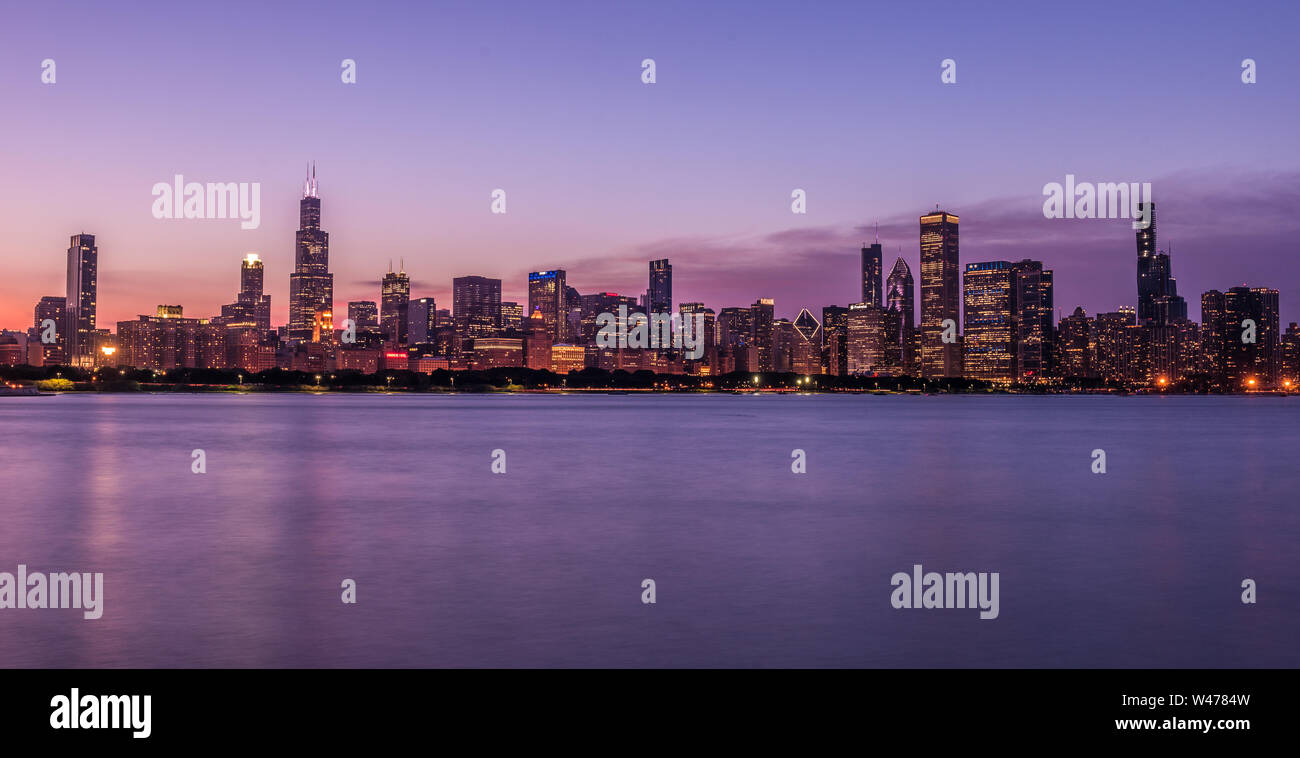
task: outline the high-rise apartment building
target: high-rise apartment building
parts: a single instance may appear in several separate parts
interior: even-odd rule
[[[65,358],[69,365],[91,367],[94,363],[93,347],[91,334],[96,328],[97,306],[97,277],[98,251],[93,234],[72,235],[67,254],[67,268],[65,306],[65,324],[61,325]]]

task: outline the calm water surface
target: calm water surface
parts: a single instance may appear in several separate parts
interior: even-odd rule
[[[105,613],[93,622],[74,610],[0,610],[0,667],[407,666],[1150,666],[1209,667],[1300,666],[1300,469],[1300,398],[1239,397],[829,396],[71,395],[0,399],[0,570],[104,572]],[[975,610],[894,610],[889,577],[917,563],[932,571],[1000,572],[1000,617],[982,621]],[[640,584],[647,577],[657,580],[657,604],[642,605]],[[1259,583],[1257,605],[1239,602],[1245,576]],[[358,581],[358,604],[340,603],[342,579]],[[1109,473],[1092,475],[1090,452],[1105,449]],[[793,448],[807,451],[807,474],[790,473]],[[191,474],[191,450],[206,450],[207,474]],[[507,474],[491,474],[491,451],[506,450]]]

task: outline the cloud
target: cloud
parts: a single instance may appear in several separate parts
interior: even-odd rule
[[[584,292],[610,290],[636,295],[646,290],[648,259],[669,258],[674,266],[674,300],[701,300],[713,308],[748,305],[759,297],[775,297],[778,315],[793,317],[802,306],[818,312],[823,305],[843,305],[860,299],[859,247],[874,238],[874,224],[788,228],[761,234],[668,237],[600,256],[573,261],[568,268],[570,283]],[[1288,295],[1300,294],[1300,267],[1293,265],[1300,234],[1300,171],[1252,172],[1206,168],[1162,177],[1152,181],[1157,208],[1158,246],[1172,250],[1174,273],[1193,318],[1199,313],[1200,292],[1246,283],[1282,290],[1283,320],[1300,318],[1300,310],[1288,307]],[[948,210],[960,216],[960,262],[1036,259],[1055,271],[1056,306],[1067,313],[1079,304],[1092,314],[1136,302],[1136,236],[1128,219],[1046,219],[1042,213],[1043,196],[1037,193],[1018,197],[1000,197]],[[919,286],[919,217],[927,208],[915,214],[883,218],[878,222],[886,273],[900,254],[911,268]]]

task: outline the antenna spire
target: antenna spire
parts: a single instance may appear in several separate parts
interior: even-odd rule
[[[314,161],[307,161],[307,171],[304,186],[304,198],[309,197],[318,197],[318,187],[315,175],[315,166]]]

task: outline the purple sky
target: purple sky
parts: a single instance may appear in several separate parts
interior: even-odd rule
[[[1196,318],[1200,291],[1246,284],[1280,289],[1283,321],[1300,320],[1300,270],[1292,262],[1300,235],[1299,63],[1294,42],[1300,4],[1159,2],[1056,5],[1037,3],[499,3],[171,3],[29,3],[8,6],[0,55],[0,216],[0,327],[26,328],[40,295],[63,295],[67,237],[82,230],[99,236],[101,326],[177,302],[192,316],[212,315],[236,294],[240,258],[251,250],[263,256],[276,324],[284,321],[304,163],[316,159],[338,301],[378,298],[378,278],[400,258],[413,279],[412,296],[433,296],[447,308],[452,276],[480,274],[504,278],[505,298],[525,301],[527,271],[564,267],[576,289],[640,294],[649,257],[672,259],[676,300],[702,300],[715,309],[773,296],[780,316],[858,300],[858,247],[878,217],[887,271],[900,249],[919,280],[917,216],[938,203],[962,217],[961,262],[1034,257],[1056,271],[1057,307],[1108,310],[1136,301],[1133,233],[1125,220],[1051,221],[1042,218],[1042,187],[1073,172],[1080,181],[1153,182],[1162,248],[1172,241],[1174,272]],[[243,232],[236,221],[162,221],[152,218],[150,187],[179,173],[193,181],[261,181],[262,227]],[[508,191],[508,214],[491,215],[488,194],[497,187]],[[940,60],[957,61],[957,84],[940,84]],[[808,192],[808,214],[790,213],[790,191]],[[358,83],[339,82],[343,58],[357,60]],[[1257,60],[1258,84],[1241,83],[1241,60]],[[642,85],[640,62],[656,59],[658,83]],[[40,63],[56,60],[57,84],[41,84]]]

